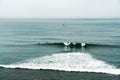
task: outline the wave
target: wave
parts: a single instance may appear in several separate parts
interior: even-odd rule
[[[96,59],[91,55],[86,53],[74,52],[70,53],[62,53],[54,54],[47,56],[30,59],[27,59],[27,60],[12,64],[6,65],[2,65],[1,63],[0,67],[7,68],[17,68],[22,69],[20,68],[25,69],[44,69],[64,71],[68,71],[83,72],[92,72],[101,73],[114,74],[119,75],[120,73],[120,69],[117,69],[116,66],[110,64],[105,62],[105,61],[100,60]]]
[[[49,42],[39,42],[41,43],[36,43],[30,44],[32,43],[24,44],[18,44],[6,45],[3,46],[9,47],[7,46],[13,47],[27,47],[40,46],[44,46],[55,47],[59,47],[57,48],[62,47],[60,48],[68,47],[72,49],[72,48],[77,49],[78,47],[78,49],[83,47],[87,49],[88,48],[120,48],[120,45],[116,45],[106,44],[94,44],[86,43],[72,42],[51,42],[53,43]]]
[[[65,46],[78,48],[83,47],[107,47],[110,48],[108,47],[115,48],[120,48],[120,45],[116,45],[106,44],[94,44],[84,43],[72,42],[65,42],[51,43],[46,42],[42,43],[38,43],[34,45],[44,45],[57,46],[63,46],[61,47]],[[68,43],[68,45],[66,44]]]

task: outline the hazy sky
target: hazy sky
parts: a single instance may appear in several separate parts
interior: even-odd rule
[[[0,0],[0,18],[120,18],[120,0]]]

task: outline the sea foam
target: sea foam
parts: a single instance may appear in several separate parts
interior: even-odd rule
[[[117,69],[116,66],[110,64],[105,62],[106,61],[99,60],[95,58],[90,54],[86,53],[74,52],[70,53],[62,53],[54,54],[42,57],[41,57],[30,59],[25,60],[14,64],[4,65],[0,65],[1,67],[10,68],[19,68],[34,69],[47,69],[65,71],[70,71],[85,72],[90,72],[103,73],[114,74],[118,74],[119,76],[120,72],[120,69]]]

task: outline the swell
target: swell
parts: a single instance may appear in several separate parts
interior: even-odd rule
[[[106,44],[94,44],[86,43],[86,46],[84,47],[117,47],[115,48],[120,47],[120,45],[116,45]],[[52,45],[61,46],[65,46],[64,43],[65,42],[62,42],[58,43],[38,43],[35,45]],[[79,43],[71,42],[70,45],[70,47],[81,47],[81,44],[83,43]]]
[[[92,43],[94,44],[89,43],[85,43],[85,46],[81,46],[82,44],[83,43],[75,42],[70,42],[70,46],[69,44],[67,47],[75,48],[79,48],[83,47],[87,48],[92,47],[90,48],[99,47],[113,48],[120,48],[120,45],[116,45],[106,44],[96,44]],[[37,42],[39,43],[27,44],[17,44],[7,45],[5,46],[18,47],[25,47],[29,46],[27,47],[32,46],[52,46],[61,47],[65,47],[66,45],[65,46],[64,42],[51,42],[53,43],[49,42]]]

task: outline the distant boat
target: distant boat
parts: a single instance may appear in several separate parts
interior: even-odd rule
[[[62,24],[62,26],[66,26],[66,24]]]

